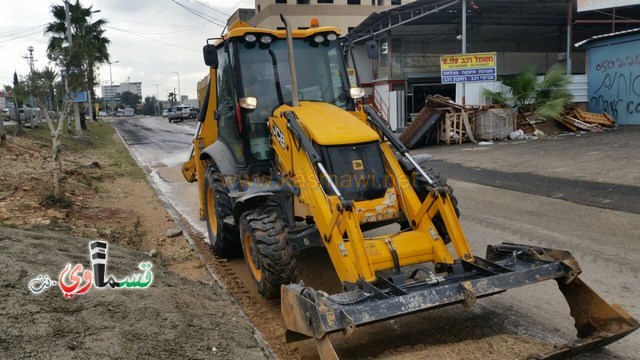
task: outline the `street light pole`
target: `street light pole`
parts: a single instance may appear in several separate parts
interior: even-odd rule
[[[27,50],[29,51],[28,61],[29,61],[30,72],[30,76],[33,76],[34,66],[34,60],[33,55],[34,47],[32,46],[28,46]],[[33,107],[35,106],[33,96],[30,95],[29,98],[30,106]],[[33,78],[31,78],[30,81],[33,81]]]
[[[69,7],[69,0],[64,0],[65,8],[66,28],[68,45],[70,49],[73,44],[71,30],[70,12]],[[80,119],[79,108],[77,103],[73,102],[72,104],[74,113],[76,129],[76,136],[82,136],[82,131]],[[71,69],[66,69],[65,84],[66,91],[69,96],[68,79]],[[71,101],[70,100],[68,95],[67,97],[67,101]]]
[[[160,84],[151,84],[156,86],[156,116],[158,115],[159,111],[159,100],[160,102],[159,95],[159,85],[162,85]]]
[[[113,88],[112,74],[111,65],[117,63],[119,63],[119,61],[113,61],[115,62],[108,61],[107,63],[109,64],[110,82],[110,98],[111,112],[113,116],[114,110],[114,106],[113,99],[114,95]]]
[[[171,73],[177,74],[178,80],[178,103],[182,102],[181,101],[181,97],[180,82],[180,73],[178,72],[173,72]]]

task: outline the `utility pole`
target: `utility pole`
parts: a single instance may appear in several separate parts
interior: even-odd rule
[[[110,100],[111,110],[112,116],[114,113],[114,102],[113,98],[115,94],[113,90],[112,72],[111,67],[112,64],[119,63],[119,61],[112,61],[114,62],[108,61],[107,63],[109,64],[110,82]]]
[[[151,84],[155,86],[156,86],[157,90],[156,96],[159,101],[159,85],[162,85],[160,84]]]
[[[33,46],[29,46],[27,49],[29,52],[28,60],[29,60],[30,71],[33,72],[34,68],[34,59],[33,54],[34,48]]]
[[[467,36],[467,8],[466,0],[463,0],[462,3],[462,55],[466,54]],[[462,105],[464,106],[466,102],[466,83],[462,81]]]
[[[64,0],[65,8],[66,25],[68,45],[70,49],[73,43],[72,41],[71,26],[69,4],[69,0]],[[82,131],[80,119],[79,108],[77,103],[73,102],[73,107],[76,129],[76,136],[82,137]],[[67,73],[65,79],[65,85],[67,93],[69,93],[68,82],[68,76],[70,75],[71,69],[67,69]],[[71,99],[67,99],[68,101]]]
[[[29,64],[30,70],[30,75],[33,76],[34,66],[34,60],[33,55],[34,47],[32,46],[28,46],[27,50],[29,51],[29,54],[27,58]],[[33,96],[30,95],[29,98],[30,106],[33,107],[35,106]],[[33,81],[33,79],[30,80]]]
[[[159,95],[159,85],[162,85],[160,84],[151,84],[156,86],[156,116],[159,115],[159,100],[160,102]]]
[[[171,73],[177,74],[178,80],[178,99],[177,101],[179,105],[181,101],[180,78],[180,73],[178,72],[173,72]],[[174,91],[175,93],[175,88]]]

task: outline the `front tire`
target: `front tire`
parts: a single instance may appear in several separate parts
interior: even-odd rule
[[[226,185],[225,187],[224,179],[217,169],[209,166],[204,180],[205,194],[205,207],[208,235],[212,249],[218,255],[223,258],[232,258],[241,256],[242,251],[237,227],[224,221],[227,217],[232,216],[232,205]]]
[[[244,213],[241,218],[240,225],[240,234],[243,252],[253,280],[259,293],[266,299],[276,299],[280,297],[280,287],[296,281],[297,275],[294,252],[290,245],[286,222],[278,209],[270,207],[261,207]]]

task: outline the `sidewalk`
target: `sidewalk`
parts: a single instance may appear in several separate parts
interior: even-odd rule
[[[521,141],[506,141],[484,146],[470,143],[462,145],[426,147],[413,151],[414,154],[427,153],[434,155],[430,165],[446,177],[461,181],[565,200],[584,205],[640,214],[640,153],[637,149],[637,143],[640,136],[640,127],[625,127],[598,133],[591,133],[574,135],[554,136],[537,140]]]
[[[415,154],[426,153],[434,155],[434,160],[442,160],[448,163],[456,163],[466,167],[497,170],[510,173],[528,173],[559,178],[636,186],[640,185],[640,152],[638,148],[640,141],[640,127],[622,127],[598,133],[572,134],[546,137],[537,140],[519,141],[501,141],[485,146],[468,143],[462,145],[442,146],[431,146],[411,151]]]

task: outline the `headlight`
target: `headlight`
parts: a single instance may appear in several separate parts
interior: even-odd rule
[[[350,89],[350,94],[351,98],[356,99],[357,99],[361,98],[365,96],[365,91],[363,88],[359,87],[353,87],[351,88]]]
[[[248,96],[240,99],[239,102],[240,107],[250,110],[256,109],[258,103],[257,98],[252,96]]]
[[[314,38],[314,40],[316,43],[320,43],[324,42],[325,39],[323,35],[317,35]]]
[[[266,44],[270,44],[272,42],[272,38],[270,36],[266,35],[260,38],[261,43]]]
[[[250,43],[252,43],[256,41],[257,39],[255,35],[253,34],[247,34],[244,36],[244,40]]]
[[[334,33],[329,33],[327,36],[327,40],[332,41],[336,40],[337,39],[337,35]]]

